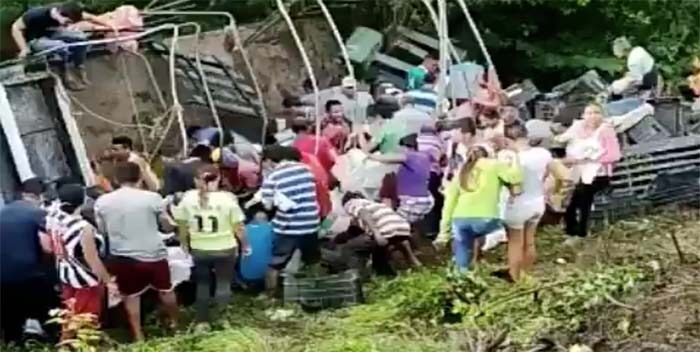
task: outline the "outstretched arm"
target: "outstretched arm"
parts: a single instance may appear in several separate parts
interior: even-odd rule
[[[368,157],[369,159],[377,161],[384,163],[395,164],[402,163],[406,161],[406,156],[402,154],[384,154],[378,155],[370,154]]]
[[[90,22],[103,27],[107,28],[116,33],[118,33],[118,29],[110,22],[102,19],[98,16],[85,12],[83,12],[83,19]]]

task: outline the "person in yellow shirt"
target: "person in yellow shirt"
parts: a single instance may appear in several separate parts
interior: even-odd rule
[[[245,237],[244,226],[245,217],[236,199],[232,193],[218,190],[221,177],[218,169],[212,165],[204,165],[197,170],[195,181],[196,189],[187,191],[178,205],[173,211],[179,229],[181,245],[184,251],[192,255],[195,266],[193,274],[197,287],[196,311],[198,321],[205,322],[209,321],[210,285],[216,285],[215,301],[222,305],[229,302],[231,295],[230,285],[233,279],[239,244],[244,255],[251,254]],[[215,283],[211,279],[212,268],[215,273]]]
[[[449,241],[451,233],[453,253],[456,264],[461,270],[467,270],[471,262],[475,239],[492,232],[502,226],[499,214],[500,191],[503,186],[510,186],[519,185],[522,181],[522,173],[517,155],[514,163],[505,163],[498,160],[487,158],[488,152],[484,147],[474,146],[469,149],[466,162],[461,168],[457,176],[452,179],[445,190],[445,197],[440,228],[440,233],[435,241],[436,246],[442,246]]]

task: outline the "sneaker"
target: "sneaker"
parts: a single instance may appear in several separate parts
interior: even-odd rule
[[[500,270],[492,271],[491,276],[501,279],[509,283],[514,283],[514,280],[507,269],[504,269]]]
[[[24,332],[27,334],[40,336],[44,336],[46,335],[39,321],[32,319],[28,319],[25,323],[24,328]]]
[[[579,237],[571,236],[563,242],[564,247],[565,246],[572,247],[576,246],[582,242],[583,240],[583,238]]]
[[[65,86],[68,90],[75,91],[81,91],[86,89],[86,86],[80,82],[78,78],[71,72],[67,72],[64,77],[63,82]]]
[[[84,66],[80,66],[75,68],[75,72],[78,79],[78,82],[88,87],[91,83],[88,79],[87,71]]]
[[[192,331],[196,334],[202,334],[210,332],[212,330],[210,324],[205,322],[200,322],[202,323],[197,323]]]

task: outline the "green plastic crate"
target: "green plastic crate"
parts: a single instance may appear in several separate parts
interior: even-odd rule
[[[383,39],[382,33],[366,27],[357,27],[350,37],[347,40],[345,44],[351,61],[364,67],[368,67],[373,61],[375,56],[382,47]]]

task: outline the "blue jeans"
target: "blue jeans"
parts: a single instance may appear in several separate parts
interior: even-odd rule
[[[86,34],[80,31],[58,30],[45,37],[41,37],[33,40],[28,44],[33,52],[38,52],[64,46],[67,44],[85,41],[88,39]],[[68,48],[60,49],[52,53],[60,56],[64,65],[72,62],[75,67],[79,67],[83,65],[86,59],[87,55],[88,46],[76,46]]]
[[[471,262],[474,243],[476,239],[499,229],[502,225],[501,220],[496,218],[457,218],[452,221],[453,249],[454,257],[456,264],[460,270],[467,270]]]

